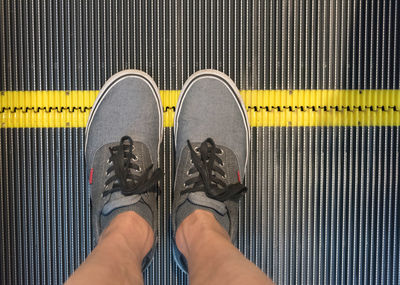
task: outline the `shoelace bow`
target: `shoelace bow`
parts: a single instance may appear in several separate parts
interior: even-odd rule
[[[239,182],[234,184],[227,185],[224,181],[217,177],[214,173],[218,173],[223,177],[225,176],[225,172],[219,167],[223,165],[222,159],[217,156],[217,151],[222,154],[222,151],[216,147],[214,141],[210,138],[201,143],[198,156],[188,139],[187,141],[190,151],[192,160],[194,167],[189,170],[189,175],[198,172],[199,176],[189,179],[185,182],[185,186],[193,185],[193,187],[185,190],[181,193],[190,193],[203,191],[210,198],[223,202],[229,200],[238,201],[247,190],[245,186]]]
[[[109,148],[111,154],[109,161],[113,163],[107,170],[107,176],[114,170],[114,175],[107,180],[105,184],[107,187],[110,183],[114,183],[111,189],[103,192],[103,196],[105,196],[113,193],[119,191],[126,196],[137,194],[142,194],[146,192],[157,192],[157,187],[154,187],[161,178],[162,178],[163,174],[160,168],[156,169],[151,173],[153,166],[153,164],[143,171],[143,172],[140,176],[132,174],[132,170],[140,171],[139,166],[132,161],[137,160],[137,156],[132,152],[133,146],[133,141],[129,136],[125,136],[120,139],[120,144],[114,147]]]

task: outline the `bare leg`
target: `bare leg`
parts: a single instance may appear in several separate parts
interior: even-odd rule
[[[176,235],[176,241],[178,249],[182,252],[188,261],[189,277],[191,284],[272,284],[274,283],[257,267],[243,256],[241,252],[232,244],[228,235],[224,228],[219,224],[211,213],[201,210],[196,210],[183,221],[177,230]]]
[[[99,243],[83,264],[78,268],[66,283],[70,285],[75,284],[143,284],[143,278],[141,265],[144,257],[152,247],[154,238],[154,234],[152,229],[148,223],[140,216],[131,210],[118,215],[103,232],[100,238]]]

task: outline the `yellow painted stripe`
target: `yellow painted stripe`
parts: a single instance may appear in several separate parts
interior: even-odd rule
[[[241,94],[247,108],[251,126],[400,126],[400,90],[242,90]],[[46,127],[85,127],[90,110],[98,92],[93,90],[81,90],[77,91],[0,91],[0,124],[1,128]],[[161,90],[161,94],[164,110],[164,127],[173,127],[174,109],[179,96],[180,90]]]
[[[0,104],[1,108],[20,109],[31,109],[35,110],[44,109],[59,109],[57,110],[65,109],[82,108],[80,109],[91,108],[98,93],[98,90],[83,90],[65,91],[47,90],[45,91],[4,91],[0,92]]]
[[[340,109],[348,109],[353,110],[355,107],[368,108],[372,107],[373,109],[382,108],[387,109],[391,107],[400,107],[400,90],[242,90],[241,94],[245,102],[246,106],[262,106],[270,108],[277,108],[275,107],[288,108],[315,107],[315,108],[327,106],[327,107],[336,106]]]
[[[83,112],[78,111],[72,112],[67,111],[59,112],[55,110],[48,112],[43,110],[36,112],[30,110],[26,112],[19,110],[12,112],[8,110],[0,114],[0,122],[2,128],[52,128],[62,127],[60,128],[69,127],[85,127],[89,116],[89,111]]]
[[[255,127],[276,126],[400,126],[400,112],[392,109],[385,111],[380,110],[374,111],[369,110],[339,111],[316,111],[308,110],[304,111],[298,110],[291,111],[287,110],[279,111],[275,110],[267,111],[263,109],[258,111],[251,109],[248,112],[251,126]],[[83,112],[79,111],[71,112],[67,111],[59,112],[55,110],[48,112],[42,110],[38,112],[30,110],[26,112],[19,110],[12,112],[7,110],[0,114],[0,123],[2,128],[34,128],[57,127],[85,127],[89,115],[89,111]],[[174,110],[169,109],[164,112],[164,127],[173,127]]]
[[[289,108],[335,106],[348,108],[361,107],[385,108],[394,107],[400,108],[400,90],[397,89],[393,90],[244,90],[240,91],[246,107]],[[59,109],[66,108],[70,109],[77,108],[84,109],[91,108],[99,91],[92,90],[56,91],[52,90],[48,91],[0,91],[0,108],[13,109],[31,109],[35,110],[44,109]],[[180,90],[161,90],[160,92],[164,108],[176,106]]]

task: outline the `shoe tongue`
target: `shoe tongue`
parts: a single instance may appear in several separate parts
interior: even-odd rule
[[[126,196],[121,193],[119,191],[111,194],[108,201],[104,206],[102,210],[102,215],[108,215],[113,211],[116,209],[124,207],[135,204],[140,201],[142,195],[138,194]]]
[[[188,200],[193,204],[200,206],[209,208],[213,209],[217,212],[222,215],[224,215],[227,213],[227,209],[225,204],[224,203],[214,199],[207,197],[207,195],[203,192],[193,192],[195,193],[190,193],[188,196]]]

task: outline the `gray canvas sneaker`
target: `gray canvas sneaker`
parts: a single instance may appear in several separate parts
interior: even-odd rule
[[[92,108],[86,129],[85,155],[90,186],[91,202],[92,230],[95,245],[101,233],[117,214],[127,211],[134,211],[144,218],[153,228],[155,238],[157,233],[157,184],[163,174],[161,170],[157,168],[159,157],[159,149],[163,134],[163,115],[161,101],[158,88],[150,76],[143,72],[135,70],[126,70],[116,74],[109,79],[100,91]],[[150,264],[154,251],[154,245],[152,249],[147,255],[142,264],[143,270]]]
[[[183,220],[196,209],[202,209],[213,213],[216,219],[228,232],[233,242],[236,238],[238,226],[238,201],[246,190],[245,186],[241,183],[241,179],[244,175],[248,159],[250,130],[246,110],[238,90],[234,83],[227,75],[215,70],[203,70],[192,75],[183,86],[177,105],[174,123],[175,129],[175,143],[177,164],[174,191],[172,219],[174,238],[177,229]],[[174,245],[174,257],[177,263],[183,271],[187,272],[187,264],[185,258]]]

